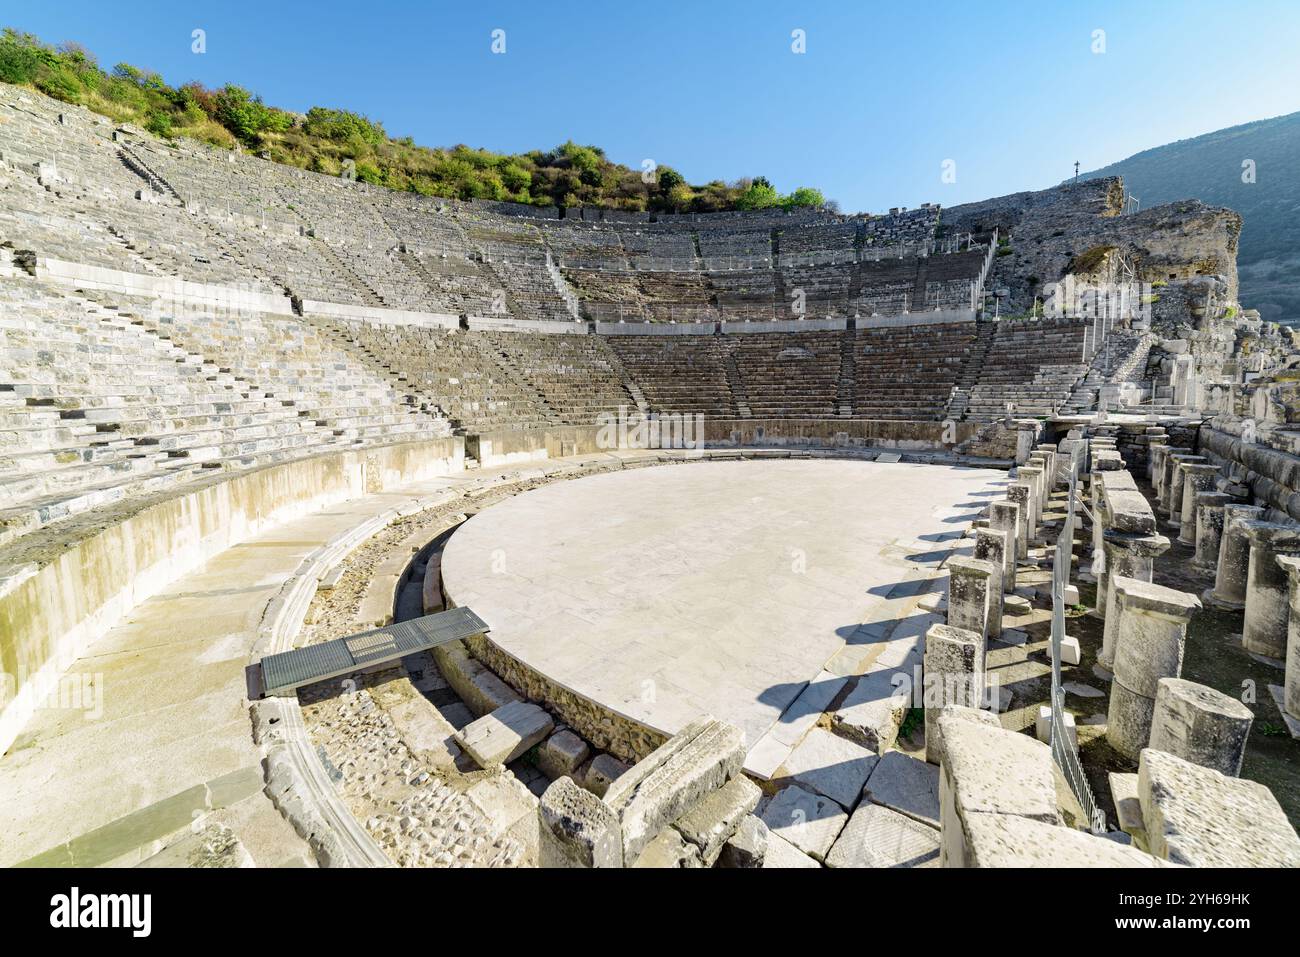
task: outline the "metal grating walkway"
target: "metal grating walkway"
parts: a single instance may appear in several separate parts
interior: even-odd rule
[[[358,634],[265,657],[260,662],[262,694],[267,695],[288,696],[301,686],[351,673],[457,640],[489,631],[487,624],[469,608],[459,607]]]

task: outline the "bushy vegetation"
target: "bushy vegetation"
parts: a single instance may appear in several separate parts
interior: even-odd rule
[[[251,91],[232,84],[214,90],[192,82],[173,88],[157,74],[123,63],[107,71],[80,45],[48,46],[32,35],[7,28],[0,37],[0,81],[31,87],[62,101],[82,105],[117,122],[135,124],[162,138],[185,136],[224,148],[244,148],[277,162],[327,174],[340,174],[351,159],[358,179],[394,189],[463,200],[477,198],[546,206],[596,206],[631,211],[711,212],[729,210],[828,205],[820,190],[804,187],[782,197],[764,177],[692,186],[678,171],[663,165],[647,174],[610,161],[599,147],[568,142],[552,150],[506,155],[461,145],[448,148],[421,147],[408,138],[391,138],[381,123],[350,111],[317,106],[302,115],[269,106]]]

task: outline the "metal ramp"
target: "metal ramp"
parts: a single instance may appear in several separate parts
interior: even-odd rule
[[[265,657],[260,661],[261,696],[289,696],[302,686],[356,672],[444,644],[489,631],[487,624],[468,607],[458,607],[350,636]]]

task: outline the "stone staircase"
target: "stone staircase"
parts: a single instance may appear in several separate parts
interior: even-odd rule
[[[840,368],[836,406],[838,418],[852,418],[856,387],[856,373],[855,368],[856,358],[856,335],[853,329],[847,327],[840,339]]]
[[[975,341],[971,352],[955,385],[944,418],[959,421],[964,417],[969,406],[971,391],[978,380],[980,372],[986,362],[995,331],[993,323],[981,322],[977,324]]]

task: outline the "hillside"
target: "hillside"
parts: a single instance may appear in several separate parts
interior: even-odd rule
[[[74,43],[52,48],[30,34],[6,28],[0,36],[0,81],[30,87],[57,99],[89,108],[117,122],[135,124],[161,137],[185,136],[228,149],[246,149],[275,162],[332,175],[354,170],[356,179],[394,189],[462,200],[485,199],[543,206],[591,206],[628,211],[706,212],[777,207],[822,206],[827,203],[820,191],[803,186],[782,197],[763,176],[692,186],[673,168],[661,165],[651,176],[609,160],[600,147],[567,142],[553,149],[508,155],[462,145],[430,148],[388,134],[381,123],[348,110],[317,106],[302,114],[268,105],[247,89],[231,83],[214,90],[193,82],[172,87],[158,74],[123,62],[103,70],[91,52]]]
[[[1300,176],[1300,112],[1229,128],[1150,149],[1088,174],[1087,178],[1121,175],[1129,192],[1139,198],[1143,208],[1186,198],[1196,198],[1212,206],[1228,206],[1242,214],[1244,221],[1238,256],[1241,301],[1270,320],[1300,323]],[[1244,160],[1254,160],[1255,183],[1242,182]]]

